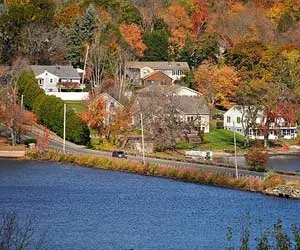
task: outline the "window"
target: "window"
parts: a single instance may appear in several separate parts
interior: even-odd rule
[[[241,117],[237,117],[237,124],[240,124],[241,122]]]
[[[227,123],[230,123],[231,121],[231,117],[229,116],[227,116]]]
[[[53,83],[53,79],[50,79],[50,83]]]
[[[193,122],[194,121],[194,117],[192,116],[187,116],[187,121],[189,122]]]

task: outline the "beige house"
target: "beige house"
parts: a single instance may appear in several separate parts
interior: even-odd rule
[[[155,71],[160,71],[167,75],[168,76],[174,81],[179,80],[183,77],[185,76],[186,72],[190,71],[190,69],[187,63],[188,62],[151,62],[131,61],[133,62],[128,62],[126,73],[127,78],[131,84],[136,85],[142,85],[143,83],[143,79],[147,76]]]

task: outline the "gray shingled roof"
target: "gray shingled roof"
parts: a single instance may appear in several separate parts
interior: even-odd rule
[[[31,65],[31,68],[36,76],[41,74],[46,71],[59,77],[60,78],[74,78],[79,79],[81,78],[76,69],[71,66],[61,65]]]
[[[160,61],[154,62],[136,61],[130,61],[132,62],[128,62],[128,68],[142,68],[146,66],[147,66],[155,70],[168,70],[179,69],[188,71],[190,70],[189,66],[187,62],[164,62]]]
[[[178,107],[179,110],[185,114],[209,114],[209,109],[206,101],[204,97],[202,96],[195,97],[183,96],[175,96],[174,98],[174,102],[177,103]]]
[[[203,115],[205,114],[209,114],[209,109],[206,101],[204,97],[202,96],[195,97],[183,96],[174,96],[171,98],[174,105],[174,106],[178,111],[186,115],[191,114],[199,114]],[[161,96],[159,97],[155,97],[150,95],[148,96],[138,96],[135,103],[135,107],[139,110],[140,108],[144,112],[148,114],[154,113],[156,112],[160,112],[162,106],[165,105],[166,99]]]
[[[168,93],[177,92],[175,91],[179,89],[183,86],[175,84],[169,85],[156,84],[152,84],[139,90],[137,92],[138,95],[144,95],[150,93],[160,93],[170,92]]]

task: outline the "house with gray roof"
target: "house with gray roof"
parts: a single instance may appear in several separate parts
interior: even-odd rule
[[[81,69],[76,69],[71,66],[63,65],[31,65],[31,68],[34,73],[36,78],[38,81],[40,87],[46,92],[67,92],[71,90],[76,91],[80,91],[84,88],[84,84],[81,84]]]
[[[189,65],[185,62],[163,62],[159,61],[155,62],[135,61],[130,61],[132,62],[128,62],[127,66],[126,73],[127,78],[131,84],[136,85],[142,85],[143,83],[143,79],[149,75],[156,71],[159,71],[163,73],[169,77],[174,81],[179,80],[187,74],[185,73],[190,71]]]
[[[146,117],[151,120],[155,119],[155,117],[159,117],[162,112],[171,112],[176,113],[176,115],[181,122],[191,125],[200,126],[204,133],[209,133],[210,129],[209,125],[210,121],[210,111],[205,97],[198,92],[183,86],[178,85],[166,86],[161,85],[152,85],[146,88],[137,91],[137,94],[135,102],[133,106],[133,120],[136,126],[139,122],[139,117],[141,113]]]

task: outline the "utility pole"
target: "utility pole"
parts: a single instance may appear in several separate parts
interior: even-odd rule
[[[82,84],[84,84],[85,77],[86,73],[86,66],[88,57],[89,49],[89,45],[87,45],[87,48],[84,62],[84,66],[82,80]]]
[[[24,106],[23,102],[24,104],[24,96],[22,93],[21,98],[21,104],[20,107],[22,111],[24,107]]]
[[[239,176],[238,171],[237,156],[237,152],[236,137],[236,131],[235,122],[233,122],[234,132],[234,143],[235,159],[235,163],[236,177],[238,180]]]
[[[144,136],[143,121],[143,117],[142,112],[140,115],[141,125],[142,141],[142,159],[144,166],[145,164],[145,153],[144,140]]]
[[[64,103],[64,114],[63,129],[63,152],[65,153],[66,136],[66,103]]]

